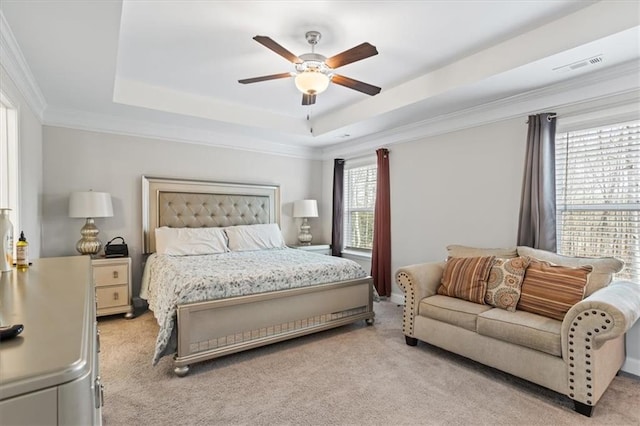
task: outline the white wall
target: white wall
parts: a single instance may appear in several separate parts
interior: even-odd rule
[[[504,246],[515,246],[526,137],[526,118],[501,122],[390,146],[392,271],[409,264],[444,259],[446,255],[446,246],[450,244],[463,244],[483,247]],[[333,168],[333,159],[323,162],[323,191],[322,216],[330,218],[323,222],[323,238],[330,242],[330,227]],[[403,294],[394,282],[392,290],[392,300],[402,303]]]
[[[494,247],[515,246],[517,237],[517,225],[526,140],[526,118],[520,118],[437,136],[409,143],[394,145],[390,148],[392,271],[409,264],[446,259],[446,245],[461,244],[482,247]],[[393,293],[400,295],[402,291],[394,284]]]
[[[292,204],[294,200],[321,197],[321,161],[310,160],[211,147],[199,145],[54,127],[44,126],[44,149],[43,256],[75,255],[75,242],[80,238],[79,232],[85,220],[68,218],[68,199],[71,192],[91,189],[111,193],[114,209],[114,217],[95,219],[103,243],[116,236],[123,236],[128,244],[133,263],[134,286],[133,295],[138,296],[141,274],[142,221],[141,198],[141,179],[143,175],[280,185],[282,206],[281,215],[281,227],[287,243],[295,244],[298,232],[298,219],[292,218]],[[311,219],[313,227],[319,219]]]
[[[4,68],[0,65],[0,72],[1,90],[18,110],[19,130],[18,129],[20,174],[19,179],[20,221],[20,225],[29,243],[29,254],[30,258],[40,257],[41,249],[41,218],[42,214],[41,201],[43,186],[42,125],[37,115],[31,110],[26,101]]]
[[[623,365],[622,370],[640,377],[640,321],[637,321],[635,325],[628,331],[625,337],[626,339],[626,347],[627,351],[625,364]]]

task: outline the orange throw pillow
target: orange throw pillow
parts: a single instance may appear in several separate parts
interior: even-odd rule
[[[484,299],[487,287],[487,281],[490,270],[495,260],[495,256],[459,258],[449,257],[446,263],[440,285],[437,291],[438,294],[457,298],[481,304],[485,304]]]
[[[521,295],[516,309],[541,315],[562,321],[565,315],[571,307],[583,299],[588,276],[592,270],[592,266],[572,267],[559,266],[546,262],[532,259],[526,271],[521,290]]]

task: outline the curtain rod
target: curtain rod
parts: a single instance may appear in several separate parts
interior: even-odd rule
[[[547,116],[547,120],[549,121],[553,118],[555,118],[559,115],[555,114],[550,114]],[[529,123],[529,119],[527,119],[526,121],[527,125]],[[538,115],[537,113],[536,115]]]
[[[372,153],[362,154],[358,155],[354,157],[350,157],[344,156],[338,157],[336,158],[341,158],[346,161],[355,161],[367,159],[371,158],[375,159],[376,157],[376,150],[380,148],[376,148]],[[385,148],[390,152],[392,151],[388,148]]]

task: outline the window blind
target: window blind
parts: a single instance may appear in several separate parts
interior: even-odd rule
[[[625,261],[625,267],[615,278],[638,281],[640,277],[640,119],[601,127],[556,134],[556,189],[558,253],[576,256],[613,256]]]
[[[373,243],[374,217],[377,175],[377,168],[375,164],[345,169],[345,174],[344,203],[345,207],[344,216],[344,243],[346,249],[365,250],[371,250]]]

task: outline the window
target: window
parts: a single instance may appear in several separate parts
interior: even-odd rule
[[[344,248],[348,250],[352,250],[371,251],[373,246],[374,214],[376,190],[377,172],[377,167],[374,163],[361,166],[349,168],[345,166],[344,177]]]
[[[17,235],[19,235],[19,218],[18,209],[19,205],[18,196],[18,168],[17,111],[5,96],[0,93],[0,207],[12,209],[10,214],[10,218],[14,228],[14,241],[17,241]]]
[[[615,278],[638,281],[640,277],[640,119],[606,126],[556,134],[556,186],[558,253],[577,256],[613,256],[625,261],[625,267]]]

